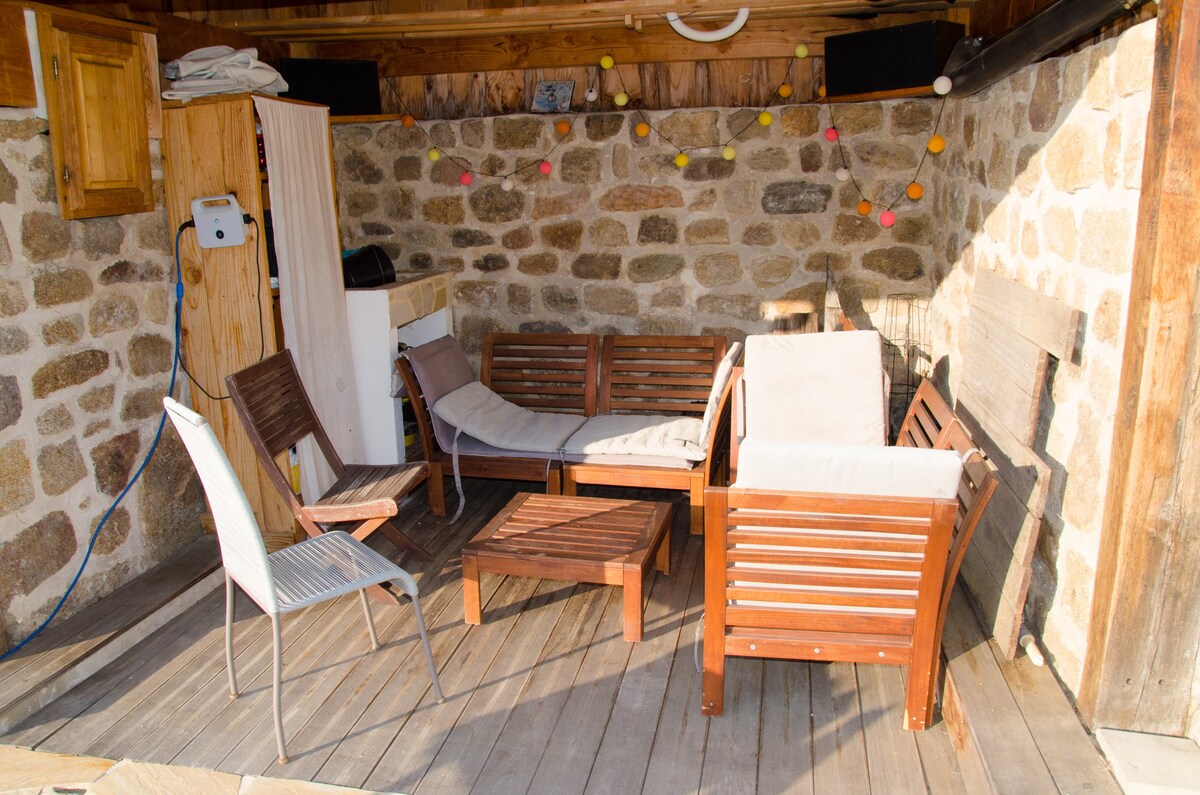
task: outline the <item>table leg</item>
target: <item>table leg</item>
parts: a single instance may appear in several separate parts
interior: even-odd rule
[[[477,559],[473,556],[462,555],[463,577],[464,621],[468,624],[478,625],[482,624],[479,578],[479,568]]]
[[[655,563],[655,568],[664,575],[670,576],[670,547],[671,527],[668,526],[658,546]]]
[[[623,570],[623,581],[622,585],[623,597],[624,629],[624,640],[634,642],[642,640],[643,634],[643,582],[644,574],[638,566],[626,565]]]

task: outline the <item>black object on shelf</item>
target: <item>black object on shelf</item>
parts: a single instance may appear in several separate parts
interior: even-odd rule
[[[377,115],[381,113],[378,66],[375,61],[322,59],[280,58],[277,67],[290,88],[282,96],[329,106],[331,116]]]
[[[396,282],[396,275],[394,265],[384,250],[378,246],[373,244],[344,254],[342,262],[343,266],[344,285],[347,289],[375,287]]]
[[[933,81],[940,76],[954,46],[965,35],[964,25],[938,20],[832,36],[825,38],[825,63],[827,96],[834,97],[881,92],[922,86],[931,88]]]

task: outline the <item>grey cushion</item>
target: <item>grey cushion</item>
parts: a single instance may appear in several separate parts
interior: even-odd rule
[[[405,354],[421,387],[426,406],[430,408],[447,394],[476,379],[471,367],[459,342],[451,336],[445,336],[431,342],[409,349]],[[452,449],[455,429],[431,411],[435,437],[440,448],[447,453]]]

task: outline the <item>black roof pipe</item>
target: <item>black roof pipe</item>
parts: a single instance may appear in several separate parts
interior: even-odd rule
[[[982,39],[969,37],[959,40],[943,72],[953,80],[950,96],[963,97],[978,92],[1024,67],[1113,21],[1144,4],[1148,0],[1060,0],[985,44]]]

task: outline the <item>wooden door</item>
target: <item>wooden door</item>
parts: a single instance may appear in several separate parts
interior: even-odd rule
[[[148,132],[145,110],[147,103],[143,56],[138,32],[95,24],[81,24],[75,19],[40,14],[39,26],[55,174],[61,215],[65,218],[82,218],[143,212],[153,209]]]

